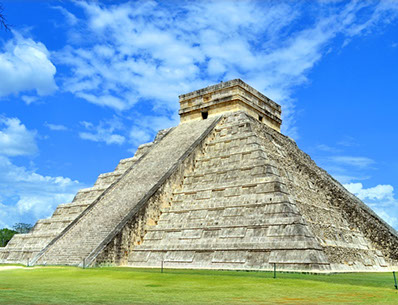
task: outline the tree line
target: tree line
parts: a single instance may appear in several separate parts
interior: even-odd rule
[[[17,234],[29,233],[33,227],[31,224],[21,223],[17,223],[13,225],[12,229],[5,228],[1,229],[0,230],[0,247],[5,247],[14,235]]]

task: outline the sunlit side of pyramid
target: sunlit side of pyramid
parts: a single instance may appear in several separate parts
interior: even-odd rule
[[[94,187],[79,191],[72,203],[60,205],[50,219],[38,220],[32,233],[16,235],[0,253],[0,262],[40,264],[82,265],[109,264],[139,267],[160,267],[162,260],[167,268],[181,268],[268,270],[276,264],[278,269],[308,271],[382,271],[398,265],[398,233],[380,219],[375,213],[318,166],[288,138],[280,133],[281,107],[240,80],[232,80],[179,96],[181,123],[176,127],[159,132],[153,143],[141,145],[134,157],[121,161],[114,172],[100,175]]]

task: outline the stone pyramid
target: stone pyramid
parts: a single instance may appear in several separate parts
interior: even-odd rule
[[[384,271],[398,265],[398,234],[369,208],[323,170],[298,148],[294,141],[280,133],[281,107],[242,81],[237,79],[212,86],[180,96],[180,110],[181,122],[177,127],[160,131],[152,143],[141,145],[133,158],[121,160],[114,172],[100,175],[94,187],[79,191],[72,203],[59,205],[51,218],[38,221],[31,233],[16,235],[5,248],[0,250],[0,263],[18,263],[87,266],[105,264],[140,267],[160,267],[161,263],[170,268],[270,270],[275,263],[279,270],[332,272],[337,271]]]

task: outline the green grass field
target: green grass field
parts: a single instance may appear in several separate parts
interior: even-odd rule
[[[70,267],[33,267],[20,269],[0,270],[0,304],[161,304],[320,304],[398,304],[398,290],[395,291],[392,273],[359,273],[324,275],[318,275],[291,273],[278,273],[276,279],[272,279],[272,273],[268,272],[183,270],[165,270],[164,274],[157,270],[122,268],[102,268],[82,269]]]

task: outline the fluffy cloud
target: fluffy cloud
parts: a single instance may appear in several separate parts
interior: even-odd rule
[[[71,68],[72,73],[66,77],[64,84],[66,90],[89,102],[123,111],[142,101],[149,103],[162,116],[171,116],[178,108],[177,95],[224,80],[240,77],[284,106],[284,131],[292,136],[296,136],[294,128],[294,105],[291,94],[293,88],[307,81],[307,73],[326,53],[332,41],[339,35],[348,40],[355,36],[368,33],[377,23],[390,21],[397,16],[398,8],[392,3],[355,2],[338,4],[332,7],[324,3],[319,3],[316,10],[311,11],[302,3],[232,1],[176,2],[172,4],[145,1],[106,6],[93,2],[77,2],[86,15],[88,20],[79,20],[79,29],[85,24],[85,30],[80,32],[79,39],[73,26],[74,38],[80,44],[67,47],[57,55],[58,62]],[[303,23],[299,28],[292,26],[298,23]]]
[[[38,100],[37,96],[32,96],[22,95],[21,98],[27,105],[29,105],[34,102]]]
[[[365,202],[368,205],[381,217],[388,223],[393,227],[397,228],[398,224],[398,219],[392,215],[398,215],[398,200],[395,196],[394,191],[394,187],[391,185],[379,185],[372,187],[368,188],[364,188],[362,183],[348,183],[343,186],[349,191]]]
[[[35,169],[27,169],[26,167],[15,165],[9,157],[29,155],[35,154],[38,150],[36,142],[37,132],[27,129],[18,118],[8,118],[4,116],[0,118],[0,213],[0,228],[6,226],[10,227],[16,222],[24,222],[33,223],[39,218],[44,218],[50,216],[58,204],[70,201],[79,188],[83,187],[78,181],[74,181],[69,178],[58,176],[59,177],[45,176],[37,173]]]
[[[52,93],[57,87],[54,80],[54,76],[56,72],[56,68],[49,59],[49,53],[45,45],[40,42],[36,42],[29,38],[25,38],[14,31],[14,38],[8,41],[0,52],[0,75],[8,77],[2,77],[0,84],[0,98],[12,94],[17,94],[20,92],[35,90],[38,95],[46,95]],[[26,99],[31,101],[31,98]]]
[[[89,122],[84,121],[80,123],[89,131],[84,131],[79,133],[80,138],[96,142],[104,142],[108,145],[112,144],[116,144],[120,145],[125,142],[125,137],[119,134],[116,134],[115,131],[123,129],[123,124],[115,117],[111,120],[106,121],[102,121],[96,126]]]
[[[78,189],[82,187],[80,183],[64,177],[58,177],[44,176],[37,173],[24,167],[14,165],[7,157],[0,156],[0,227],[11,227],[14,223],[23,221],[24,222],[33,223],[39,218],[45,218],[50,216],[58,204],[70,202],[72,200]]]
[[[134,120],[133,125],[130,131],[129,136],[129,142],[133,144],[134,148],[141,144],[149,142],[153,140],[153,135],[157,133],[159,130],[163,129],[168,128],[172,126],[178,125],[179,117],[176,115],[171,118],[164,116],[142,116]]]
[[[78,23],[78,19],[71,13],[67,11],[67,10],[60,6],[53,6],[52,8],[55,10],[59,11],[64,16],[66,20],[69,25],[76,25]]]
[[[36,143],[35,139],[36,135],[36,131],[30,131],[22,124],[18,118],[8,118],[0,115],[0,154],[7,156],[11,156],[32,155],[36,153],[38,149]]]
[[[394,190],[393,186],[389,185],[378,185],[374,187],[368,188],[363,188],[363,184],[361,183],[350,183],[344,185],[346,189],[353,193],[359,198],[362,200],[368,199],[371,200],[386,200],[390,202],[394,201]]]
[[[56,131],[65,131],[69,129],[65,126],[60,124],[53,124],[45,122],[44,126],[45,126],[51,130]]]

